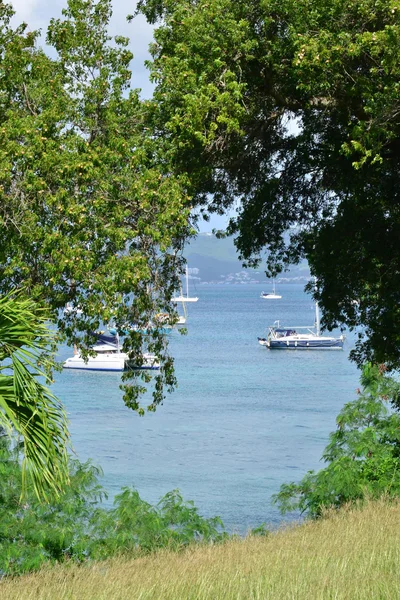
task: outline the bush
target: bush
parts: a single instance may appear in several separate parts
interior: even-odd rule
[[[328,463],[327,467],[317,472],[311,471],[298,483],[284,484],[274,499],[283,513],[294,510],[305,512],[313,517],[318,517],[325,507],[339,507],[346,503],[366,498],[376,498],[383,495],[400,496],[400,416],[398,412],[400,385],[396,380],[388,376],[383,365],[378,366],[368,364],[363,369],[361,379],[362,390],[357,390],[357,398],[344,406],[337,419],[337,430],[330,435],[330,442],[323,453],[323,460]]]
[[[39,501],[33,491],[29,492],[21,504],[21,471],[17,449],[11,449],[7,436],[0,436],[0,575],[20,574],[36,570],[46,563],[69,561],[80,562],[92,559],[100,559],[124,553],[139,555],[164,547],[176,550],[195,542],[218,542],[228,537],[219,518],[203,519],[192,502],[185,502],[176,489],[162,498],[156,507],[142,500],[136,490],[125,488],[115,499],[114,508],[106,509],[101,506],[101,501],[107,495],[98,482],[100,470],[89,462],[83,464],[76,460],[70,460],[70,485],[59,497],[46,504]]]

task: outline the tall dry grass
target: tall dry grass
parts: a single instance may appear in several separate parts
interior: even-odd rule
[[[266,538],[249,537],[244,540],[232,540],[220,546],[194,547],[180,553],[161,552],[151,556],[134,560],[116,559],[85,566],[57,567],[35,574],[0,583],[0,599],[5,600],[197,600],[291,599],[295,600],[342,599],[355,600],[400,599],[400,503],[391,504],[383,501],[370,503],[362,509],[344,509],[338,513],[331,513],[319,522],[310,522],[275,533]]]

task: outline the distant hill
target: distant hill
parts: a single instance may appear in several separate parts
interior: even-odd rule
[[[186,248],[185,257],[188,262],[190,277],[202,283],[224,283],[228,284],[241,283],[260,283],[266,280],[265,274],[262,263],[258,269],[244,269],[241,262],[238,258],[237,251],[234,245],[232,237],[219,239],[211,233],[200,233]],[[277,282],[291,282],[306,281],[310,275],[307,263],[305,261],[301,264],[294,267],[277,279]]]

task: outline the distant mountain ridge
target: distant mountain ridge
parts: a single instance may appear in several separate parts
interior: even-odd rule
[[[184,254],[188,264],[190,277],[201,283],[218,283],[222,284],[249,283],[262,283],[267,281],[262,263],[258,269],[245,269],[239,259],[232,237],[224,238],[218,238],[212,233],[199,233],[197,237],[190,242]],[[276,282],[305,282],[309,279],[310,274],[307,262],[303,261],[300,265],[295,266],[278,278]]]

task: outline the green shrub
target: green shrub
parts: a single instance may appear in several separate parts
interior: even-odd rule
[[[3,435],[0,439],[0,575],[19,574],[36,570],[46,563],[69,561],[80,562],[92,559],[100,559],[124,553],[139,555],[164,547],[179,549],[191,543],[203,541],[214,542],[224,540],[227,536],[220,518],[203,519],[192,502],[184,502],[177,489],[169,493],[161,499],[157,506],[153,506],[142,500],[136,490],[125,488],[115,499],[113,509],[105,509],[100,505],[106,494],[98,482],[100,470],[89,462],[83,464],[76,460],[70,460],[70,484],[60,496],[47,503],[40,502],[32,490],[25,495],[21,504],[21,470],[17,450],[11,448],[7,437]]]
[[[337,430],[330,435],[330,441],[323,454],[323,460],[328,463],[327,467],[317,472],[309,471],[299,483],[284,484],[273,500],[279,505],[282,512],[299,510],[317,518],[326,507],[339,507],[346,503],[366,498],[376,498],[383,495],[400,496],[400,416],[398,412],[398,402],[400,386],[396,380],[387,376],[384,366],[368,365],[363,368],[361,379],[362,390],[357,390],[357,398],[344,406],[337,419]]]

